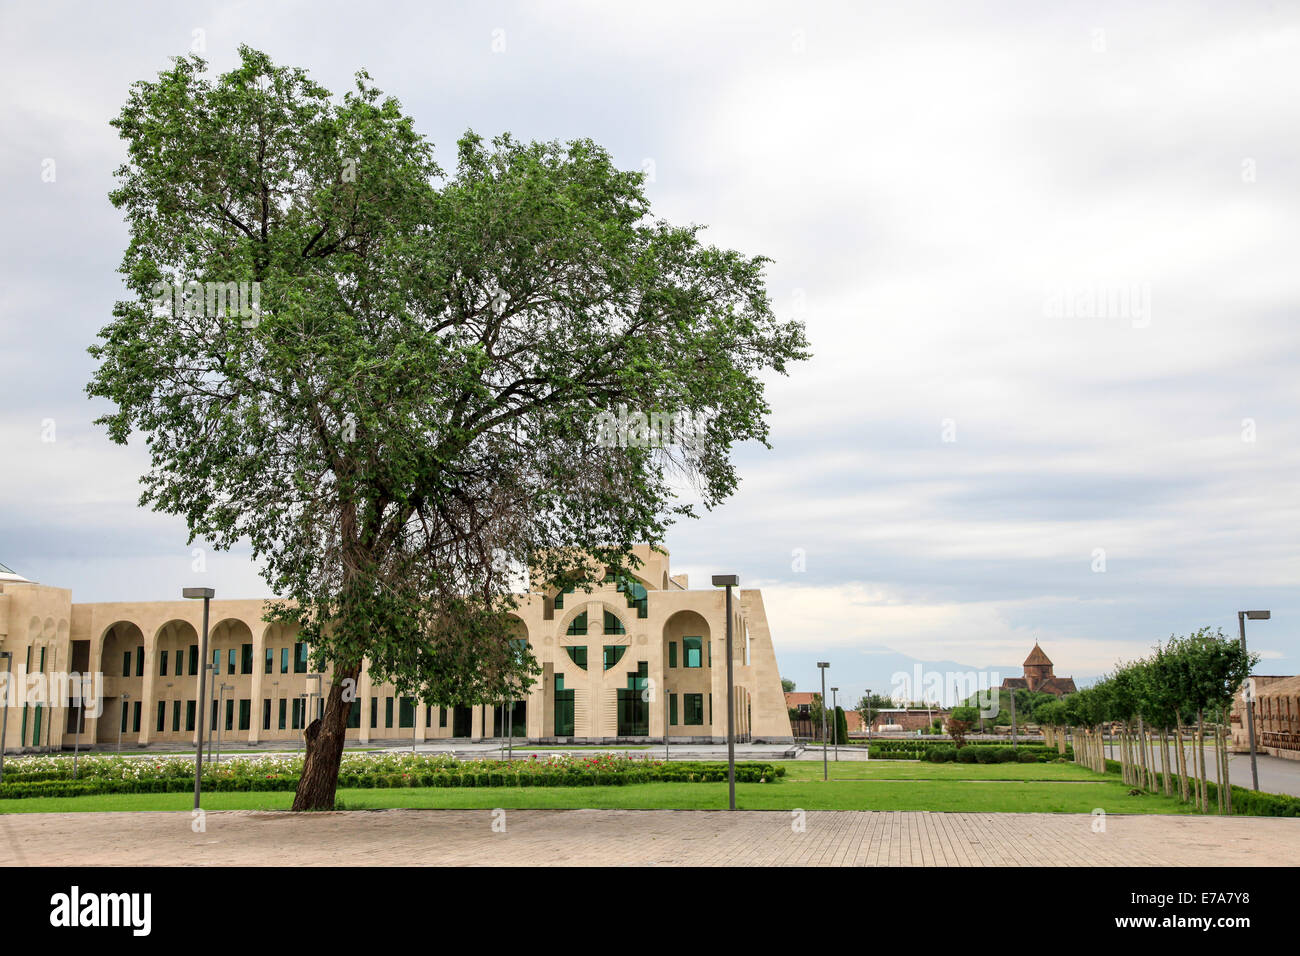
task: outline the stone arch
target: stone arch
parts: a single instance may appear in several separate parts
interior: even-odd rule
[[[136,660],[146,645],[145,634],[136,622],[124,619],[113,622],[105,627],[92,647],[92,660],[97,649],[100,670],[105,674],[101,717],[95,721],[95,738],[98,743],[110,743],[120,739],[134,743],[137,739],[132,718],[134,706],[143,698],[144,675],[136,676]],[[124,654],[131,654],[129,665],[124,665]],[[124,711],[126,716],[126,728],[122,729]],[[142,712],[141,727],[146,717]]]

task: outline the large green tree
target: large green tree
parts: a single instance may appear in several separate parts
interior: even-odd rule
[[[451,704],[491,701],[525,692],[537,665],[514,643],[509,614],[522,569],[536,586],[588,586],[607,572],[635,569],[634,543],[661,543],[668,523],[693,511],[676,490],[688,481],[705,508],[724,500],[737,486],[731,448],[767,436],[763,376],[807,355],[803,328],[775,318],[763,283],[766,260],[706,245],[695,228],[653,219],[640,173],[623,171],[592,141],[533,143],[463,136],[454,172],[444,173],[412,119],[361,72],[353,90],[337,100],[305,74],[243,47],[239,68],[214,78],[198,57],[179,58],[155,80],[135,83],[115,124],[128,150],[111,201],[125,213],[131,236],[121,267],[129,292],[91,350],[100,363],[87,391],[116,406],[99,420],[118,443],[142,431],[152,458],[140,503],[185,518],[191,535],[221,548],[249,544],[278,600],[270,617],[297,625],[332,678],[322,719],[312,725],[295,810],[332,807],[348,712],[361,666],[421,700]],[[636,426],[636,412],[672,413],[698,426],[659,441]],[[243,281],[258,306],[235,314],[216,293]],[[634,424],[610,430],[626,409]]]

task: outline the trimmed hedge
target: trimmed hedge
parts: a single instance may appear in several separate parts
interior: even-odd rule
[[[1070,759],[1073,753],[1069,747],[1063,756],[1055,748],[1039,744],[1025,744],[1015,748],[1008,745],[969,745],[959,748],[951,744],[930,744],[919,746],[913,744],[907,747],[898,746],[899,742],[891,742],[886,746],[872,745],[869,751],[870,758],[885,759],[924,760],[929,762],[992,763],[1019,762],[1025,763],[1040,762],[1052,762],[1058,759]]]
[[[701,762],[660,763],[647,761],[628,761],[628,769],[621,765],[590,766],[557,764],[525,769],[480,769],[473,763],[442,762],[441,768],[403,772],[370,772],[342,771],[339,776],[339,788],[486,787],[616,786],[652,782],[726,782],[727,765]],[[93,776],[84,779],[52,778],[49,773],[39,773],[36,779],[22,779],[0,785],[0,800],[36,797],[66,797],[102,794],[188,792],[193,789],[193,778],[171,775],[150,779],[117,779]],[[255,792],[294,791],[299,775],[286,773],[229,775],[204,772],[203,789],[210,792],[234,791]],[[765,784],[785,775],[785,768],[768,763],[745,762],[736,764],[736,782]]]

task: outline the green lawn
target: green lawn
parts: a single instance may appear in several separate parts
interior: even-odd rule
[[[1113,813],[1184,813],[1190,810],[1163,796],[1128,796],[1128,787],[1114,779],[1100,780],[1094,775],[1092,781],[964,779],[922,780],[822,780],[789,779],[769,784],[737,784],[737,806],[742,809],[781,810],[898,810],[1089,813],[1097,807]],[[341,808],[352,810],[396,808],[447,809],[580,809],[724,809],[728,803],[726,783],[654,783],[624,786],[544,788],[465,788],[340,789]],[[171,793],[4,800],[0,804],[0,813],[90,811],[187,810],[192,806],[192,794]],[[293,795],[287,792],[265,793],[220,792],[204,796],[203,807],[210,810],[260,809],[281,810],[289,808]]]
[[[876,759],[868,761],[839,762],[829,761],[827,765],[831,780],[943,780],[1100,781],[1099,775],[1088,769],[1071,763],[1044,763],[1022,764],[1016,763],[982,764],[934,763],[922,761]],[[786,770],[786,778],[792,780],[822,781],[823,761],[779,761]]]

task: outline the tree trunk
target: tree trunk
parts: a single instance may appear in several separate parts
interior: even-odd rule
[[[1174,772],[1171,760],[1171,754],[1169,742],[1169,733],[1168,728],[1162,728],[1160,733],[1161,747],[1161,761],[1163,776],[1163,793],[1167,796],[1172,796],[1173,790],[1173,776]]]
[[[323,717],[311,722],[307,729],[304,766],[291,809],[295,811],[330,810],[334,808],[338,777],[351,703],[343,701],[344,681],[350,679],[354,694],[361,665],[354,666],[336,671],[329,692]]]
[[[1223,813],[1232,813],[1232,780],[1227,767],[1227,758],[1229,754],[1227,747],[1232,733],[1226,725],[1223,729]]]
[[[1139,767],[1138,774],[1140,778],[1140,786],[1145,789],[1149,789],[1152,777],[1148,759],[1148,750],[1146,744],[1147,732],[1144,720],[1139,717],[1136,742],[1139,752]]]
[[[1187,777],[1187,748],[1183,746],[1183,720],[1180,716],[1174,727],[1174,742],[1178,750],[1178,798],[1186,805],[1188,796]]]
[[[1204,746],[1204,728],[1202,711],[1198,710],[1197,715],[1196,740],[1196,752],[1198,775],[1198,807],[1203,813],[1208,812],[1208,796],[1206,784],[1207,779],[1206,772]]]

